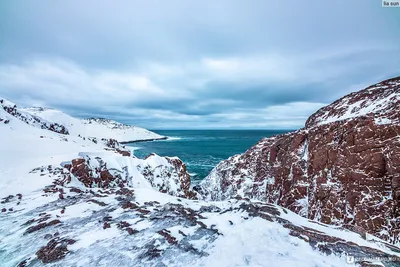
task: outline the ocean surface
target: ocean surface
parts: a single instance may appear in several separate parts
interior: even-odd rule
[[[177,156],[185,163],[192,179],[194,185],[206,177],[209,173],[219,162],[236,154],[244,152],[263,138],[288,132],[284,130],[151,130],[161,135],[168,136],[169,140],[161,140],[157,141],[129,143],[127,145],[134,148],[134,155],[142,159],[150,153],[155,153],[161,156]]]

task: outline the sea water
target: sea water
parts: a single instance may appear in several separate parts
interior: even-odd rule
[[[284,130],[151,130],[157,133],[169,137],[169,139],[156,141],[131,143],[126,144],[134,148],[134,155],[142,159],[150,153],[155,153],[161,156],[178,156],[185,164],[194,184],[205,178],[209,173],[219,162],[236,154],[244,152],[263,138],[288,132]]]

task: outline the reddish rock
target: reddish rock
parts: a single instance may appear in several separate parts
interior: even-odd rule
[[[107,222],[104,222],[103,227],[103,229],[111,228],[111,224]]]
[[[190,188],[191,181],[190,180],[190,176],[187,171],[186,166],[179,158],[175,157],[160,157],[161,160],[166,159],[167,163],[164,165],[156,166],[159,174],[155,174],[153,170],[150,166],[146,166],[140,170],[144,177],[156,188],[161,192],[180,197],[191,199],[197,199],[197,193]],[[145,158],[148,159],[154,157],[159,157],[155,154],[150,154]]]
[[[63,258],[69,253],[67,246],[75,243],[76,241],[71,239],[63,238],[64,239],[54,238],[48,242],[46,246],[40,248],[36,253],[37,258],[40,260],[44,263],[49,263],[54,262]]]
[[[104,138],[102,139],[101,139],[106,146],[110,148],[114,149],[114,151],[124,156],[126,156],[130,157],[131,155],[130,150],[128,149],[124,146],[120,144],[117,140],[113,139],[108,139]]]
[[[120,206],[124,209],[136,209],[140,207],[134,203],[130,202],[131,201],[127,201],[125,202]]]
[[[220,163],[197,189],[206,199],[220,200],[230,198],[240,193],[243,197],[254,198],[278,204],[310,219],[325,223],[355,227],[396,244],[400,243],[400,78],[395,78],[375,85],[356,93],[351,94],[318,111],[307,120],[306,127],[297,131],[264,139],[243,154],[232,157]]]
[[[135,229],[133,229],[129,227],[125,228],[125,230],[129,233],[127,234],[132,235],[138,233],[139,231]]]
[[[170,244],[174,244],[174,245],[178,243],[177,239],[170,234],[170,231],[169,231],[165,229],[158,231],[157,233],[164,237],[167,241]]]
[[[40,223],[34,226],[29,227],[25,232],[24,234],[29,234],[37,231],[50,226],[56,225],[62,222],[58,220],[53,220],[49,222]]]
[[[91,159],[77,158],[79,159],[74,159],[68,167],[70,172],[74,176],[87,187],[95,187],[106,188],[118,186],[124,186],[126,183],[126,178],[119,174],[112,175],[108,169],[106,163],[102,159],[98,158]],[[98,162],[98,167],[92,167],[90,164],[90,160],[94,160]]]

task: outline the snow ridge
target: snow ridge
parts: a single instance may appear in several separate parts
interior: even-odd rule
[[[150,140],[167,139],[165,137],[140,127],[123,124],[112,120],[100,118],[78,119],[68,115],[63,112],[58,110],[38,107],[24,109],[24,111],[49,121],[58,122],[66,127],[71,135],[90,137],[95,137],[99,139],[103,138],[110,139],[114,139],[121,143]]]
[[[372,116],[377,124],[400,124],[400,116],[397,111],[397,108],[400,104],[400,77],[398,77],[383,81],[374,85],[370,86],[363,90],[352,93],[336,101],[331,104],[320,109],[309,118],[306,123],[306,127],[316,126],[331,123],[337,121],[350,119],[365,116]]]

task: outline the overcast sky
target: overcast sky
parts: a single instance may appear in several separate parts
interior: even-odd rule
[[[321,107],[348,93],[384,79],[400,75],[400,8],[381,8],[381,0],[300,1],[296,0],[275,1],[261,0],[178,1],[66,0],[1,0],[0,5],[0,95],[22,106],[41,106],[57,108],[77,117],[104,117],[153,129],[190,128],[231,128],[292,129],[302,127],[307,117]]]

